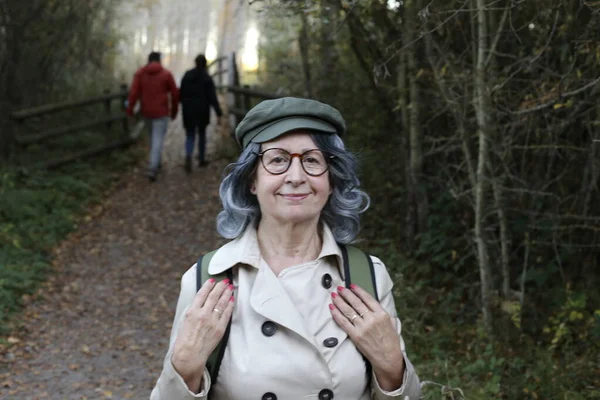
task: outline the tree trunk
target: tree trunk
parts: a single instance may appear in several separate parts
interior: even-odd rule
[[[419,89],[417,81],[417,66],[415,60],[414,52],[409,51],[408,56],[409,71],[410,103],[410,172],[412,185],[414,185],[417,215],[418,230],[419,234],[423,234],[427,229],[428,200],[426,193],[425,185],[422,179],[423,175],[423,160],[422,129],[420,123],[420,112]]]
[[[493,162],[491,158],[487,159],[488,166],[488,171],[493,192],[496,212],[500,229],[500,258],[502,277],[502,292],[504,300],[510,298],[510,253],[511,236],[508,224],[508,220],[504,200],[504,179],[500,177],[495,177],[496,172],[492,167]],[[496,82],[498,65],[494,52],[502,34],[510,8],[508,3],[500,15],[498,10],[491,10],[486,13],[489,29],[486,28],[486,32],[495,33],[490,41],[486,44],[485,63],[486,73],[488,82]],[[485,107],[487,129],[490,145],[496,145],[501,159],[503,153],[503,146],[508,145],[504,139],[505,135],[502,135],[502,139],[498,138],[491,134],[491,127],[493,124],[491,112],[491,100],[486,89],[484,101]],[[505,136],[513,137],[514,133]],[[500,159],[499,162],[505,161]]]
[[[410,130],[410,123],[407,98],[409,91],[407,84],[407,51],[402,51],[399,56],[397,85],[398,95],[398,105],[401,111],[401,123],[402,127],[401,138],[401,143],[402,159],[404,163],[405,179],[407,189],[405,223],[405,242],[413,245],[413,239],[416,233],[415,226],[415,222],[413,217],[416,213],[414,207],[414,199],[411,181],[410,166],[410,157],[408,157],[408,138]]]
[[[305,12],[300,12],[302,24],[299,36],[299,42],[300,54],[302,62],[303,73],[304,77],[305,96],[309,98],[314,98],[311,79],[311,70],[310,66],[309,49],[310,41],[308,31],[308,23]]]
[[[336,104],[337,90],[335,77],[338,75],[337,68],[339,57],[335,37],[339,16],[339,4],[337,0],[321,0],[320,18],[321,26],[320,56],[319,60],[321,64],[318,91],[318,97],[323,100]]]
[[[417,80],[418,73],[417,48],[413,43],[406,52],[408,64],[408,75],[410,99],[409,113],[410,119],[409,133],[410,153],[410,175],[409,190],[414,190],[414,196],[418,233],[421,234],[426,231],[428,203],[425,187],[423,180],[423,157],[422,130],[420,122],[420,89]],[[406,3],[407,10],[406,33],[407,42],[411,44],[416,36],[416,23],[417,11],[420,7],[420,0],[412,0]]]
[[[585,196],[583,204],[583,216],[587,217],[590,213],[591,203],[594,190],[598,190],[598,184],[600,173],[598,166],[598,155],[600,152],[600,135],[596,129],[594,129],[591,120],[588,123],[588,128],[592,140],[589,159],[588,160],[586,168],[586,175],[589,175],[588,185],[585,189]],[[596,111],[597,118],[600,118],[600,105],[596,105],[597,113]]]
[[[504,299],[510,299],[510,248],[511,238],[504,201],[504,191],[502,181],[498,182],[499,178],[497,179],[492,178],[491,182],[493,190],[495,205],[499,223],[500,229],[501,255],[502,287],[502,291]],[[490,167],[489,173],[490,175],[494,174]]]
[[[476,177],[477,181],[475,189],[475,221],[474,232],[478,258],[481,284],[482,308],[484,328],[489,335],[493,335],[493,322],[491,300],[492,293],[491,270],[489,261],[487,244],[484,235],[485,195],[487,178],[486,173],[486,165],[489,160],[489,141],[490,137],[488,121],[489,101],[486,87],[485,64],[488,31],[485,10],[485,0],[476,0],[476,8],[477,32],[471,32],[477,35],[477,61],[475,71],[474,106],[476,115],[478,139],[478,161]]]

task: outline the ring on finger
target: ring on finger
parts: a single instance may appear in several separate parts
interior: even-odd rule
[[[360,316],[358,314],[354,314],[350,319],[350,322],[354,322],[352,321],[358,317]]]
[[[370,311],[368,309],[358,315],[360,316],[361,317],[362,317],[367,313]]]
[[[221,309],[215,308],[214,307],[213,312],[216,312],[220,317],[223,313],[223,311],[219,310]]]

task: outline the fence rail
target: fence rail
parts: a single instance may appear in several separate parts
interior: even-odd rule
[[[123,135],[110,143],[106,143],[96,148],[82,150],[56,160],[47,160],[42,163],[42,167],[53,168],[80,159],[89,157],[132,144],[135,140],[135,135],[131,135],[128,116],[125,112],[125,104],[128,94],[127,85],[121,85],[118,91],[111,93],[107,90],[104,94],[83,99],[72,101],[53,103],[14,111],[10,116],[13,125],[14,139],[15,144],[21,147],[25,147],[77,132],[87,128],[95,127],[104,125],[107,132],[113,132],[113,124],[120,121]],[[104,105],[104,111],[97,111],[97,117],[90,120],[74,123],[54,122],[48,117],[52,114],[73,110],[78,110],[95,105]],[[29,126],[29,121],[37,121],[45,127],[40,131],[36,131]],[[118,107],[113,107],[114,101],[118,101]],[[49,127],[44,125],[55,125]],[[140,128],[136,126],[136,131]]]
[[[122,86],[120,91],[116,93],[107,93],[103,95],[81,100],[50,104],[16,111],[11,114],[11,118],[16,126],[16,133],[15,140],[19,145],[26,146],[83,129],[99,125],[106,124],[107,129],[111,129],[113,122],[122,121],[122,127],[125,132],[129,131],[127,114],[125,112],[125,101],[128,94],[126,86]],[[26,133],[25,122],[30,119],[68,110],[72,110],[91,105],[99,104],[104,102],[106,116],[90,121],[69,125],[62,125],[34,134]],[[111,102],[115,100],[120,100],[120,112],[115,114],[111,111]]]
[[[221,90],[225,90],[234,94],[235,102],[233,106],[229,108],[229,112],[242,119],[253,106],[253,99],[266,100],[282,97],[278,95],[246,87],[227,86],[229,87],[221,87]]]
[[[56,112],[80,107],[88,105],[110,101],[116,99],[121,99],[125,101],[127,97],[127,87],[125,86],[117,93],[110,93],[81,100],[49,104],[41,106],[24,109],[16,111],[11,114],[11,118],[18,121],[33,117],[44,115]]]

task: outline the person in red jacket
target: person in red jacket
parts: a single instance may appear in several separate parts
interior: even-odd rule
[[[140,112],[147,121],[151,143],[151,147],[149,159],[149,179],[155,182],[159,168],[164,138],[167,132],[169,117],[175,120],[178,110],[178,90],[171,72],[161,65],[161,53],[153,52],[148,55],[148,64],[140,69],[135,73],[128,100],[127,114],[131,116],[135,105],[140,100]]]

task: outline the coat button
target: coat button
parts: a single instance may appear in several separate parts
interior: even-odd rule
[[[335,347],[338,343],[338,339],[334,337],[329,337],[323,341],[324,346],[330,348]]]
[[[277,396],[274,393],[268,392],[262,396],[262,400],[277,400]]]
[[[276,324],[271,321],[267,321],[262,325],[261,329],[263,334],[268,337],[273,336],[277,330],[277,328]]]
[[[319,400],[330,400],[334,398],[334,395],[332,391],[328,389],[322,389],[324,390],[320,391],[318,396]]]
[[[323,275],[321,283],[324,288],[327,289],[331,288],[332,284],[332,278],[330,274],[327,273]]]

